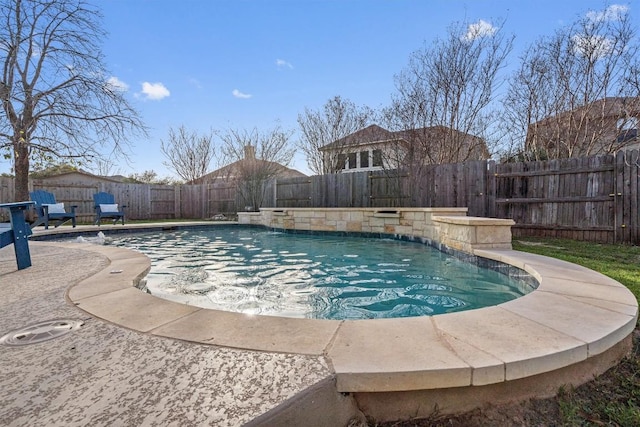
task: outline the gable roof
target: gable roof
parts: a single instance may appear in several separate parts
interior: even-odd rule
[[[564,118],[574,116],[580,117],[584,116],[590,119],[601,118],[633,116],[640,114],[640,98],[632,97],[606,97],[572,109],[560,112],[554,115],[548,116],[534,123],[539,125],[563,119]]]
[[[320,148],[320,151],[326,151],[336,147],[353,146],[365,144],[369,144],[383,142],[398,139],[397,132],[392,132],[374,124],[353,133],[347,136],[330,143]]]
[[[38,173],[32,174],[33,179],[36,179],[46,181],[54,181],[64,179],[70,177],[76,177],[82,179],[89,179],[95,181],[111,182],[115,183],[119,183],[123,182],[123,178],[120,176],[102,176],[93,174],[80,169],[75,170],[70,170],[62,172],[55,172],[47,173],[46,170],[42,172]]]
[[[256,169],[263,167],[276,171],[276,175],[281,178],[290,177],[306,177],[307,175],[297,170],[289,168],[278,163],[254,158],[245,158],[229,164],[206,174],[194,180],[187,183],[188,184],[200,184],[213,181],[220,179],[230,178],[234,176],[235,171],[239,170]]]
[[[371,125],[354,133],[324,146],[320,148],[320,151],[328,151],[361,145],[382,144],[387,142],[398,141],[408,146],[412,144],[443,140],[447,136],[454,135],[456,139],[461,141],[469,147],[473,149],[475,157],[488,158],[490,157],[487,147],[483,139],[479,137],[440,125],[409,130],[391,131],[385,129],[377,125]],[[436,151],[440,148],[435,145],[432,148]]]
[[[579,156],[614,152],[636,144],[638,140],[638,120],[640,116],[640,97],[606,97],[587,104],[549,116],[528,125],[525,141],[525,149],[534,149],[553,150],[557,155],[566,156]],[[622,126],[620,120],[628,120],[627,126],[634,125],[633,128]]]

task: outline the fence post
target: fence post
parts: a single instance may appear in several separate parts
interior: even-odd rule
[[[182,185],[178,184],[173,186],[174,188],[174,217],[177,219],[181,219],[182,217],[181,202],[181,186]]]
[[[495,218],[497,214],[496,199],[496,190],[497,170],[496,161],[491,160],[486,163],[486,169],[485,198],[485,202],[486,216],[488,217]]]
[[[268,206],[279,207],[278,204],[278,179],[274,178],[272,182],[273,187],[273,191],[271,193],[269,202]]]
[[[614,197],[614,244],[619,243],[623,241],[623,230],[626,226],[624,223],[624,198],[622,197],[624,192],[624,152],[618,152],[615,157],[614,170],[614,177],[615,181],[613,197]]]
[[[628,198],[631,209],[630,239],[630,243],[636,245],[640,244],[640,196],[639,192],[640,182],[640,150],[636,149],[628,151],[628,162],[630,170],[630,182],[631,186]]]

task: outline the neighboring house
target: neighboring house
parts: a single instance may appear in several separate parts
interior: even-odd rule
[[[387,169],[394,169],[412,162],[420,164],[431,164],[454,163],[476,160],[486,159],[490,157],[486,144],[482,138],[467,134],[442,126],[438,126],[400,131],[389,131],[377,125],[372,125],[320,148],[325,164],[332,165],[331,169],[343,172],[369,171]]]
[[[345,137],[320,148],[323,158],[323,162],[327,165],[331,165],[327,170],[341,170],[345,172],[361,171],[366,170],[379,170],[388,165],[389,161],[385,162],[385,157],[390,158],[384,154],[384,150],[387,149],[395,148],[398,142],[398,138],[391,132],[377,125],[371,125]]]
[[[278,163],[255,158],[255,147],[251,146],[246,146],[244,153],[245,157],[242,159],[206,174],[201,177],[187,183],[188,184],[199,184],[241,180],[253,175],[257,175],[280,178],[299,177],[303,177],[308,176],[297,170],[289,168]]]
[[[525,145],[525,151],[533,153],[540,153],[550,158],[562,158],[614,153],[620,150],[640,148],[640,141],[638,133],[640,113],[640,98],[620,97],[607,97],[583,106],[548,117],[529,125]]]
[[[121,176],[108,177],[95,175],[85,171],[79,170],[73,170],[64,172],[47,174],[47,171],[32,175],[32,179],[40,186],[55,185],[53,184],[71,185],[80,184],[84,186],[89,186],[94,184],[107,183],[119,183],[123,182],[125,178]]]

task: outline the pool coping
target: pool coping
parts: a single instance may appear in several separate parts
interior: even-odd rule
[[[427,317],[367,320],[320,320],[248,315],[189,306],[157,298],[134,287],[149,271],[150,261],[144,254],[123,248],[77,243],[48,243],[95,252],[108,258],[110,263],[105,269],[70,288],[66,295],[71,303],[94,316],[129,329],[161,337],[247,350],[324,356],[335,375],[337,390],[341,392],[391,392],[489,385],[525,378],[574,365],[606,352],[628,337],[635,328],[638,315],[638,302],[632,293],[617,281],[583,267],[555,259],[507,249],[475,250],[473,255],[513,265],[534,276],[541,283],[536,290],[525,296],[493,307]],[[210,222],[137,224],[131,226],[79,226],[73,233],[190,227],[214,224]],[[35,232],[35,237],[59,236],[71,230],[67,228]]]

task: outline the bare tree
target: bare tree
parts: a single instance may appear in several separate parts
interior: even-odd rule
[[[167,142],[161,140],[161,151],[168,161],[162,163],[166,166],[174,170],[181,178],[187,182],[193,181],[201,177],[207,173],[215,153],[215,148],[213,142],[213,131],[203,135],[199,135],[195,132],[189,132],[184,126],[180,126],[177,130],[170,128]]]
[[[110,158],[105,158],[103,159],[97,159],[91,163],[92,167],[90,168],[91,172],[99,176],[110,176],[115,175],[121,173],[117,163]]]
[[[146,134],[146,130],[137,112],[129,105],[117,80],[110,80],[104,65],[100,45],[105,33],[101,27],[101,12],[81,0],[2,0],[0,10],[0,59],[3,65],[0,92],[3,113],[0,117],[0,149],[6,149],[13,158],[15,177],[15,196],[17,200],[28,200],[28,179],[31,159],[41,156],[46,158],[85,159],[100,156],[100,149],[107,144],[119,153],[126,148],[130,132]]]
[[[33,167],[30,176],[36,179],[40,179],[61,174],[72,172],[77,172],[80,170],[75,165],[60,163],[54,164],[53,162],[48,164],[44,164]]]
[[[135,173],[131,174],[126,178],[125,182],[140,183],[150,184],[165,185],[171,185],[179,183],[168,177],[161,177],[153,170],[146,170],[141,173]]]
[[[227,165],[219,170],[219,177],[235,184],[243,206],[250,210],[256,210],[261,207],[265,196],[265,187],[268,182],[285,172],[292,159],[295,152],[290,140],[293,132],[281,129],[278,124],[273,129],[263,132],[255,128],[251,130],[229,130],[221,136],[222,141],[221,154],[221,163]]]
[[[397,196],[395,203],[403,205],[422,203],[416,199],[407,202],[406,196],[422,194],[419,188],[425,184],[422,180],[426,168],[434,164],[455,163],[488,158],[499,141],[494,135],[498,122],[494,107],[500,81],[499,76],[512,49],[513,37],[502,33],[503,22],[496,26],[483,21],[470,24],[457,22],[450,25],[445,39],[436,38],[430,45],[425,45],[411,54],[408,64],[395,78],[396,92],[392,94],[392,104],[383,111],[383,123],[399,135],[385,148],[385,170]]]
[[[615,152],[625,143],[624,138],[618,138],[617,128],[624,127],[624,121],[637,117],[640,110],[638,103],[640,85],[632,85],[635,78],[634,64],[638,49],[635,31],[631,25],[627,6],[613,5],[601,11],[591,11],[573,23],[558,30],[551,36],[542,37],[531,45],[522,57],[520,67],[510,79],[509,91],[504,103],[506,120],[511,124],[511,131],[523,159],[537,160],[589,155]]]
[[[520,67],[511,78],[509,89],[504,99],[504,110],[502,123],[508,137],[503,157],[521,161],[532,160],[541,160],[546,159],[546,151],[532,146],[528,154],[524,153],[523,148],[527,133],[531,124],[554,113],[551,107],[553,103],[552,98],[556,95],[551,91],[547,90],[547,84],[545,80],[545,76],[548,66],[544,57],[534,49],[530,49],[522,56]]]
[[[344,162],[345,144],[341,144],[345,137],[369,125],[374,117],[374,111],[367,107],[359,107],[349,100],[345,100],[338,96],[336,96],[326,102],[322,109],[315,111],[305,107],[304,113],[298,115],[298,121],[303,137],[296,143],[305,155],[307,164],[311,171],[317,174],[335,173],[343,168],[344,164],[340,164],[339,159]],[[333,144],[330,151],[322,151],[320,149],[329,145]]]
[[[457,23],[450,25],[446,39],[437,39],[430,45],[416,51],[410,56],[409,63],[395,78],[396,92],[392,96],[392,105],[385,112],[385,117],[391,128],[407,131],[406,139],[410,144],[409,157],[405,160],[415,165],[452,163],[483,158],[487,155],[487,144],[491,143],[491,132],[496,122],[492,104],[496,100],[499,72],[504,68],[507,56],[512,50],[513,36],[504,36],[502,29],[503,22],[496,26],[483,21],[471,24]]]

